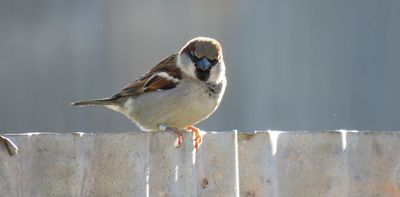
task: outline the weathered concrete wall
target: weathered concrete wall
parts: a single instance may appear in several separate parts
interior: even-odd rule
[[[10,157],[3,144],[0,148],[0,196],[12,197],[17,196],[149,196],[248,196],[281,196],[285,197],[344,196],[354,197],[377,196],[400,196],[400,132],[347,132],[331,131],[333,132],[260,132],[253,134],[230,132],[206,133],[203,137],[204,141],[195,159],[192,153],[191,134],[184,134],[184,143],[180,149],[174,148],[175,134],[165,132],[153,133],[136,132],[112,134],[38,134],[6,135],[19,146],[19,154]]]

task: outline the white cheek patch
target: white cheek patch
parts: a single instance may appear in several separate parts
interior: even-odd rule
[[[223,76],[225,75],[225,66],[223,62],[220,62],[211,68],[210,77],[208,80],[210,82],[218,83],[222,81],[220,80],[223,80]]]
[[[177,65],[182,71],[183,72],[187,75],[188,75],[193,78],[196,78],[195,73],[195,67],[190,58],[186,56],[188,55],[182,55],[178,54],[177,61]]]

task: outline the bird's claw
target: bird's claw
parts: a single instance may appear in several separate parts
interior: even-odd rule
[[[177,133],[177,138],[175,147],[177,148],[181,148],[180,147],[182,144],[183,139],[182,134],[182,133],[179,129],[171,127],[161,127],[160,125],[160,128],[165,128],[165,131],[170,130],[172,130],[176,135]]]
[[[180,148],[181,145],[183,140],[182,137],[183,139],[182,134],[182,132],[180,130],[176,129],[178,131],[175,131],[177,135],[176,145],[175,146],[176,148]]]
[[[197,152],[202,142],[202,137],[200,133],[200,129],[197,128],[193,126],[190,126],[185,128],[187,131],[192,133],[193,135],[193,147],[195,150]],[[160,130],[164,130],[166,131],[171,130],[177,134],[177,138],[175,147],[178,148],[180,148],[182,144],[183,138],[182,133],[179,129],[171,127],[167,127],[167,126],[162,125],[158,128],[160,128]]]
[[[193,133],[193,144],[194,142],[193,146],[196,152],[197,152],[202,142],[202,136],[200,134],[200,129],[197,128],[193,126],[190,126],[186,128],[187,131]]]

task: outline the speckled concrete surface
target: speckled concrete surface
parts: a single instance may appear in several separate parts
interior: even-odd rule
[[[258,196],[308,197],[329,196],[347,196],[351,197],[380,196],[384,197],[400,196],[400,132],[348,132],[344,131],[310,132],[274,132],[240,133],[233,132],[207,132],[203,137],[204,141],[198,153],[193,156],[191,134],[184,134],[184,142],[181,148],[174,148],[175,134],[166,132],[150,133],[139,132],[94,134],[71,134],[39,133],[7,135],[19,148],[18,155],[10,156],[4,145],[0,145],[0,196],[20,197],[31,196],[181,196],[243,196],[247,197]]]

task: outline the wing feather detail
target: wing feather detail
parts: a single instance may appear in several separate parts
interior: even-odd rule
[[[177,54],[173,54],[163,60],[152,69],[148,72],[136,80],[130,83],[122,89],[123,90],[112,97],[117,98],[128,96],[140,95],[141,94],[161,90],[166,90],[171,89],[176,87],[182,77],[180,69],[176,66],[176,62]]]

